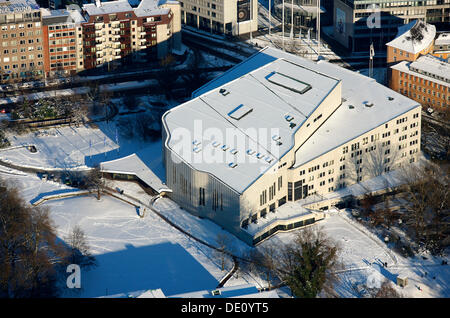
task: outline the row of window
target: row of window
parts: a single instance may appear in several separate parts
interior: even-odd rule
[[[2,31],[7,31],[8,29],[10,30],[14,30],[16,29],[16,25],[15,24],[11,24],[9,25],[3,25],[1,28]],[[25,24],[21,24],[23,23],[17,25],[18,30],[19,29],[23,29],[25,28]],[[41,22],[35,22],[34,25],[34,27],[41,27]],[[28,23],[26,27],[29,28],[33,28],[33,23]]]
[[[449,86],[445,86],[441,84],[436,83],[430,80],[423,79],[422,77],[411,75],[413,74],[408,74],[404,72],[399,72],[400,74],[400,78],[408,79],[423,85],[432,87],[445,92],[446,91],[450,92],[450,88]],[[440,77],[436,75],[430,73],[426,75],[432,77],[439,79],[440,80],[446,81],[445,77]],[[423,72],[417,69],[417,72]]]

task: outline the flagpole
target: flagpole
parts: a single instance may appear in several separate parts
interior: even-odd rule
[[[271,0],[269,0],[269,9],[268,7],[269,11],[269,35],[271,35]]]
[[[291,36],[292,40],[294,36],[293,21],[293,0],[291,0]]]
[[[250,40],[252,44],[252,27],[253,21],[252,21],[253,5],[253,0],[250,0]]]
[[[316,17],[317,25],[317,31],[316,29],[317,35],[317,50],[318,58],[320,55],[320,0],[317,0],[317,19]]]
[[[283,51],[285,50],[284,41],[284,13],[285,12],[284,7],[285,5],[284,0],[282,2],[282,45]]]

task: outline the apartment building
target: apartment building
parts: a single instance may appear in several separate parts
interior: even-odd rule
[[[179,2],[170,0],[142,0],[133,7],[125,0],[85,4],[81,10],[77,5],[70,5],[65,9],[52,10],[40,7],[34,0],[0,0],[0,26],[1,30],[0,75],[2,81],[24,81],[42,77],[64,76],[109,63],[120,64],[135,61],[147,61],[163,58],[173,51],[179,51],[181,47],[181,12]]]
[[[334,10],[333,14],[334,28],[334,38],[345,47],[354,52],[369,52],[370,43],[374,43],[375,50],[380,51],[384,51],[384,45],[396,37],[398,27],[414,20],[419,19],[429,23],[435,23],[445,26],[450,22],[450,0],[397,1],[365,0],[334,0]]]
[[[0,39],[1,43],[0,54],[0,76],[3,81],[25,80],[29,79],[42,77],[44,73],[44,57],[43,40],[41,18],[41,11],[35,0],[0,0],[0,23],[1,35]]]
[[[44,54],[44,67],[45,77],[63,76],[72,75],[84,68],[82,43],[81,39],[82,35],[81,23],[86,21],[81,14],[78,6],[71,5],[68,9],[50,10],[42,8],[42,29],[43,33],[44,51],[48,54]]]
[[[442,111],[449,111],[450,103],[450,64],[439,58],[430,54],[419,57],[416,61],[412,62],[403,61],[391,67],[392,75],[390,85],[392,89],[420,103],[425,107],[430,107]]]
[[[171,50],[180,48],[180,24],[176,20],[180,18],[177,8],[177,3],[169,2],[164,6],[159,6],[157,0],[142,0],[136,8],[132,8],[127,0],[119,0],[108,2],[102,2],[98,1],[94,4],[87,4],[82,6],[82,13],[87,22],[82,23],[84,68],[89,69],[107,63],[116,61],[123,63],[139,60],[159,59],[165,57]],[[173,33],[177,35],[172,37]]]
[[[421,109],[420,104],[378,83],[372,79],[323,61],[315,62],[273,48],[265,48],[196,91],[191,100],[170,110],[163,115],[163,160],[166,170],[166,184],[173,192],[166,194],[182,207],[195,215],[211,219],[249,244],[256,244],[279,230],[288,230],[313,223],[322,217],[317,213],[309,213],[294,203],[296,201],[327,194],[380,176],[390,171],[415,162],[420,150]]]
[[[180,0],[181,6],[181,19],[182,23],[196,28],[211,32],[236,36],[243,34],[247,34],[258,29],[258,0]]]

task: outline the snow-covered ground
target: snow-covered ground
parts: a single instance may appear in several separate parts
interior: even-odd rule
[[[220,280],[226,275],[226,271],[221,271],[220,262],[213,250],[191,239],[168,224],[148,209],[141,219],[135,207],[104,194],[99,202],[94,196],[88,196],[49,201],[43,204],[50,208],[51,216],[57,227],[58,236],[63,239],[74,225],[80,225],[87,235],[89,243],[99,263],[98,267],[82,273],[82,290],[78,293],[67,292],[66,297],[95,297],[118,294],[125,295],[136,291],[161,288],[166,296],[206,289],[210,290],[215,288]],[[361,284],[377,288],[385,278],[394,282],[397,276],[409,278],[409,284],[406,288],[394,287],[406,297],[450,297],[450,267],[441,265],[442,259],[430,257],[426,260],[419,257],[406,259],[390,250],[385,243],[345,213],[333,210],[327,213],[327,217],[314,226],[321,226],[330,237],[339,242],[342,248],[341,260],[345,267],[339,275],[341,279],[335,290],[343,297],[360,297],[355,287]],[[226,233],[220,227],[208,220],[195,217],[166,197],[156,200],[154,207],[171,221],[198,238],[213,245],[217,245],[216,239],[219,233]],[[70,188],[50,181],[43,182],[35,176],[11,170],[0,169],[0,177],[8,180],[8,184],[15,184],[28,202],[44,194],[54,194]],[[266,284],[263,278],[238,272],[224,286],[235,286],[250,283],[263,288]],[[145,202],[149,202],[150,197],[134,183],[116,182],[115,186],[123,190],[125,194],[131,195]],[[294,237],[295,232],[276,234],[261,245],[287,243]],[[244,255],[251,248],[230,234],[232,251],[239,255]],[[226,270],[230,270],[232,265],[231,260],[227,259]],[[385,262],[389,263],[387,269],[379,265]]]
[[[155,145],[151,143],[127,140],[118,134],[116,139],[116,127],[114,122],[107,123],[103,122],[98,124],[99,128],[93,128],[88,126],[72,127],[63,127],[53,128],[31,132],[21,135],[16,135],[8,134],[7,137],[11,143],[11,149],[5,149],[0,151],[0,159],[4,161],[13,163],[25,167],[33,167],[43,169],[82,169],[102,161],[110,160],[125,156],[134,152],[138,149],[151,146],[155,146],[159,149],[161,144]],[[16,146],[35,145],[37,149],[37,153],[32,153],[25,147],[18,147]]]
[[[213,250],[195,241],[172,227],[151,211],[147,211],[144,218],[140,218],[135,207],[112,197],[103,195],[99,201],[93,196],[87,196],[48,201],[42,205],[50,208],[52,218],[57,228],[58,237],[63,240],[69,233],[73,226],[78,225],[85,231],[92,251],[98,262],[98,266],[87,271],[82,271],[82,291],[75,293],[67,290],[64,297],[99,297],[109,295],[126,295],[137,291],[161,288],[166,296],[202,290],[213,290],[232,267],[231,259],[227,259],[225,272],[221,270],[220,260]],[[191,233],[214,246],[218,233],[225,233],[220,227],[209,221],[196,218],[180,208],[169,199],[159,199],[155,206],[162,210],[166,216]],[[50,181],[44,182],[35,176],[27,174],[14,175],[12,169],[7,173],[0,169],[0,178],[7,180],[9,184],[14,184],[27,201],[31,201],[43,193],[50,194],[59,192],[69,187]],[[142,200],[150,199],[148,195],[134,183],[118,182],[117,186]],[[259,283],[252,277],[233,278],[230,287],[247,283]],[[242,252],[249,247],[232,236],[234,250]]]
[[[336,286],[337,293],[342,297],[360,297],[355,287],[361,284],[370,287],[380,287],[381,283],[386,279],[392,282],[395,289],[405,297],[450,297],[450,266],[441,266],[442,258],[427,256],[427,261],[418,256],[411,258],[405,258],[391,250],[385,243],[356,221],[344,211],[333,210],[327,213],[327,217],[315,225],[322,227],[327,235],[335,241],[339,243],[342,250],[340,256],[344,269],[339,273],[340,281]],[[286,243],[292,241],[296,231],[287,233],[280,233],[266,241],[261,245]],[[408,285],[403,288],[396,286],[397,276],[408,279]],[[387,268],[381,266],[385,262],[389,264]]]

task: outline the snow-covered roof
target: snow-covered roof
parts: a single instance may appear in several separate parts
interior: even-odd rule
[[[435,26],[431,24],[427,24],[420,20],[416,20],[409,23],[398,28],[398,32],[395,39],[394,39],[385,45],[392,47],[414,54],[416,54],[427,48],[432,44],[434,39],[436,35],[436,30]]]
[[[302,165],[326,153],[375,128],[400,115],[420,106],[417,102],[402,95],[378,83],[373,79],[340,67],[325,61],[319,61],[318,67],[327,71],[334,76],[338,76],[342,81],[342,93],[343,103],[330,117],[296,152],[296,161],[294,167]],[[367,108],[366,104],[374,104]]]
[[[138,298],[164,298],[166,297],[162,290],[160,289],[151,289],[153,290],[148,290],[137,297]]]
[[[163,0],[141,0],[138,6],[134,10],[135,14],[139,17],[141,16],[145,16],[163,14],[167,14],[170,10],[171,9],[165,8],[160,8],[161,3],[162,4],[166,2]]]
[[[302,205],[298,204],[298,200],[294,202],[288,202],[284,204],[276,209],[276,213],[269,213],[263,218],[259,218],[257,223],[249,223],[247,228],[244,230],[247,232],[254,236],[255,236],[262,231],[272,224],[281,221],[290,220],[300,218],[304,219],[305,217],[310,218],[314,218],[316,214],[313,210],[306,208]]]
[[[120,12],[126,12],[133,11],[133,9],[130,5],[128,1],[129,0],[114,0],[116,1],[100,2],[98,7],[96,3],[94,3],[84,4],[82,8],[90,15],[95,15],[110,14]]]
[[[431,55],[428,55],[419,57],[415,62],[403,61],[392,66],[390,68],[409,74],[411,74],[415,76],[419,76],[425,79],[436,83],[445,86],[450,87],[450,63],[448,63],[443,60],[438,58]]]
[[[35,0],[0,0],[0,13],[17,12],[24,12],[34,10],[39,10],[39,6]]]
[[[203,129],[210,127],[224,127],[225,114],[232,108],[229,102],[214,104],[220,110],[216,111],[207,104],[201,102],[211,100],[207,96],[213,96],[217,99],[222,100],[234,94],[238,97],[232,105],[240,105],[236,102],[251,105],[256,111],[261,106],[266,117],[253,117],[252,124],[256,127],[270,127],[274,126],[283,127],[283,120],[277,121],[279,115],[286,114],[289,105],[277,100],[271,91],[258,82],[250,80],[254,77],[258,78],[258,73],[266,72],[280,65],[298,65],[290,68],[290,74],[296,74],[297,67],[308,69],[311,73],[324,74],[322,82],[318,84],[325,88],[331,84],[332,79],[339,79],[342,83],[342,104],[318,130],[296,151],[295,166],[303,164],[357,137],[414,108],[419,107],[418,103],[378,83],[373,79],[324,61],[316,63],[298,56],[287,53],[277,49],[267,47],[229,70],[219,77],[194,92],[195,99],[179,107],[186,107],[189,111],[182,112],[184,116],[178,115],[177,124],[185,128],[188,118],[206,118]],[[220,164],[214,163],[192,164],[197,169],[208,171],[238,191],[244,189],[264,172],[270,169],[262,170],[263,166],[244,164],[231,169],[224,163]],[[295,95],[291,93],[289,101],[297,105],[303,105],[303,110],[308,114],[312,109],[308,104],[308,96],[304,95]],[[278,158],[293,146],[288,133],[280,129],[280,136],[283,135],[283,144],[280,148]],[[298,72],[300,78],[315,85],[321,77],[314,78]],[[229,89],[232,93],[224,98],[219,92],[221,88]],[[298,112],[293,116],[299,119],[299,126],[304,118]],[[206,140],[203,149],[210,148],[211,141]],[[373,103],[374,107],[366,107],[364,103]],[[349,109],[349,105],[354,105],[353,109]],[[388,97],[395,97],[391,101]],[[278,68],[284,72],[284,68]]]
[[[436,50],[436,46],[445,45],[450,45],[450,32],[446,32],[448,33],[442,33],[437,36],[435,40],[435,48]]]
[[[73,8],[68,10],[66,9],[51,10],[43,7],[41,10],[43,20],[43,24],[46,25],[57,23],[68,23],[66,22],[79,23],[86,21],[79,10],[74,9]]]
[[[171,150],[197,170],[206,172],[216,176],[234,190],[241,193],[259,177],[278,164],[280,158],[294,147],[294,135],[306,120],[330,93],[338,89],[339,80],[310,67],[309,63],[295,63],[288,54],[285,59],[279,58],[258,67],[241,77],[225,84],[168,111],[163,117],[164,125],[170,133],[166,144]],[[198,128],[205,134],[196,136]],[[184,138],[182,148],[180,150],[180,138]],[[190,139],[184,132],[193,132]],[[240,65],[247,69],[245,63]],[[208,132],[213,133],[207,137]]]
[[[100,166],[102,171],[110,173],[127,174],[136,176],[150,187],[159,193],[164,192],[172,192],[167,187],[155,174],[136,154],[133,154],[122,158],[101,163]]]
[[[244,285],[239,285],[227,287],[219,288],[215,290],[204,290],[168,296],[168,298],[280,298],[275,290],[260,292],[254,285],[250,284],[246,284]],[[216,291],[215,295],[213,295],[213,291]]]
[[[415,61],[410,64],[410,68],[414,71],[430,76],[437,79],[441,80],[450,84],[450,63],[445,62],[441,59],[431,55],[427,55],[420,57]]]

